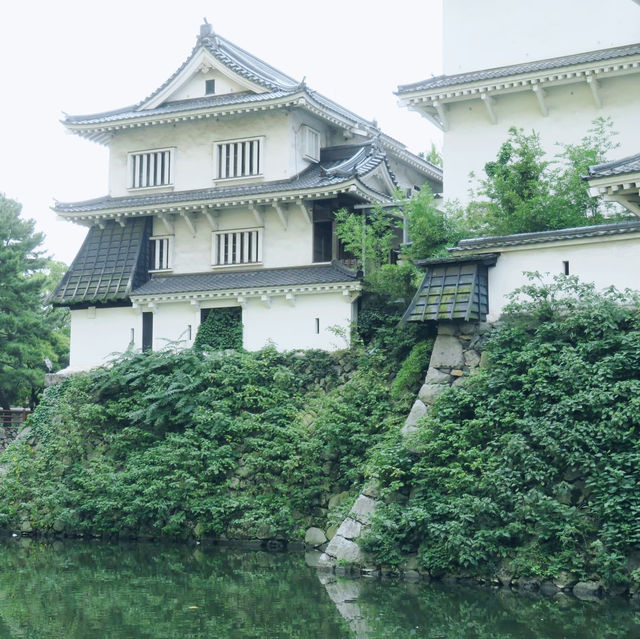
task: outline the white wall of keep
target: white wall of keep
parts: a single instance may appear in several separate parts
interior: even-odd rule
[[[484,165],[495,158],[500,145],[507,139],[509,127],[515,126],[529,132],[534,130],[540,135],[541,143],[551,158],[560,150],[556,143],[578,143],[587,133],[594,119],[600,116],[612,118],[613,130],[620,134],[615,139],[621,146],[612,153],[612,159],[636,153],[640,145],[640,128],[638,124],[637,105],[640,101],[640,86],[638,74],[601,80],[602,109],[596,108],[590,89],[586,82],[547,89],[548,117],[542,116],[537,99],[532,91],[496,96],[495,109],[497,125],[490,122],[485,105],[480,99],[447,104],[450,127],[444,136],[443,154],[445,170],[444,175],[444,194],[447,199],[458,199],[463,203],[469,201],[469,188],[484,176]],[[470,179],[471,172],[475,174],[476,180]],[[640,22],[640,7],[637,16]]]
[[[153,337],[152,350],[163,350],[167,348],[173,348],[180,349],[192,346],[195,338],[200,321],[200,312],[197,307],[188,303],[164,303],[156,306],[153,312]]]
[[[163,148],[175,148],[174,165],[174,191],[208,188],[225,184],[229,186],[247,182],[240,180],[214,180],[214,163],[213,150],[215,142],[253,137],[264,136],[262,167],[263,178],[252,178],[253,182],[285,179],[293,175],[289,152],[290,140],[290,131],[287,112],[283,109],[255,114],[245,114],[217,119],[213,118],[125,130],[113,136],[110,146],[109,177],[109,194],[114,197],[131,195],[150,191],[128,190],[128,153]],[[158,192],[166,191],[167,187],[152,190]]]
[[[282,296],[274,296],[269,307],[258,299],[249,299],[242,311],[243,331],[243,346],[248,350],[258,350],[272,343],[280,350],[305,349],[337,350],[348,346],[350,325],[355,319],[355,307],[350,297],[339,293],[297,295],[293,305]],[[125,307],[71,310],[71,353],[70,370],[85,370],[105,364],[132,346],[139,351],[142,346],[142,310]],[[200,308],[187,302],[159,303],[153,311],[153,350],[172,348],[180,349],[192,346],[200,323]],[[203,303],[203,307],[238,306],[235,300]]]
[[[281,209],[285,218],[286,229],[274,207],[261,207],[264,226],[260,228],[253,212],[243,208],[223,209],[217,217],[218,231],[224,231],[263,228],[262,243],[262,265],[267,268],[308,265],[312,263],[313,251],[313,231],[311,223],[297,205],[282,205]],[[183,217],[176,216],[171,219],[173,230],[171,264],[173,274],[204,272],[212,271],[212,244],[213,230],[203,214],[190,213],[190,217],[197,233],[194,236]],[[154,236],[166,236],[169,232],[160,219],[154,218]]]
[[[337,350],[348,346],[350,324],[354,318],[351,298],[340,293],[333,294],[309,294],[296,296],[294,307],[282,297],[273,297],[269,309],[259,299],[248,299],[243,311],[244,347],[248,350],[257,350],[271,343],[279,350],[312,349]],[[318,328],[316,333],[316,319]]]
[[[544,274],[558,275],[564,273],[564,261],[569,262],[569,271],[571,275],[576,275],[584,282],[594,283],[598,288],[603,289],[612,285],[621,290],[628,288],[640,290],[640,234],[633,237],[612,237],[605,239],[587,240],[582,242],[560,243],[532,245],[523,249],[504,250],[498,259],[496,266],[489,268],[489,321],[495,321],[500,317],[507,302],[507,294],[530,281],[525,277],[524,272],[537,272]]]
[[[128,307],[81,309],[71,310],[70,370],[84,370],[107,363],[116,355],[125,352],[130,345],[133,329],[133,348],[140,349],[142,345],[142,316],[138,311]]]
[[[497,67],[640,42],[640,6],[632,0],[538,0],[531,2],[508,0],[491,0],[480,2],[469,0],[443,0],[444,41],[443,64],[446,75]]]

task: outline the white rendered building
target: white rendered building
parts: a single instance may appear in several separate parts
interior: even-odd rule
[[[534,3],[494,0],[482,3],[465,0],[444,0],[444,75],[398,88],[399,100],[440,127],[444,133],[444,193],[447,198],[467,202],[473,181],[469,175],[483,176],[484,165],[495,157],[511,126],[538,131],[543,147],[553,153],[555,143],[579,143],[597,116],[611,117],[620,143],[620,155],[637,153],[640,148],[640,2],[629,0],[539,0]],[[462,240],[448,258],[421,261],[427,273],[404,318],[410,321],[437,320],[495,321],[501,316],[510,292],[528,282],[525,272],[574,275],[601,288],[610,287],[640,289],[640,220],[586,227]],[[592,194],[618,203],[640,217],[640,154],[590,167],[588,182]]]
[[[64,124],[69,131],[110,147],[109,194],[95,200],[55,204],[54,210],[65,219],[91,227],[75,260],[52,296],[53,303],[71,308],[71,370],[90,368],[131,347],[141,349],[192,345],[201,320],[216,308],[234,306],[241,311],[244,347],[252,351],[270,343],[281,349],[345,347],[343,338],[355,316],[360,283],[334,233],[334,210],[370,203],[386,203],[427,183],[436,193],[441,190],[441,170],[407,151],[405,146],[382,133],[377,127],[227,41],[205,24],[188,59],[162,86],[136,106],[93,115],[65,117]]]
[[[640,100],[640,3],[630,0],[539,0],[532,2],[501,0],[474,2],[467,0],[444,0],[444,74],[397,88],[401,103],[419,112],[443,131],[444,194],[447,199],[469,200],[469,190],[483,174],[484,165],[495,158],[500,145],[507,139],[509,127],[522,128],[528,133],[534,130],[540,135],[542,146],[551,156],[560,150],[555,143],[572,144],[580,142],[597,116],[610,117],[620,145],[619,156],[631,155],[640,148],[639,104]]]

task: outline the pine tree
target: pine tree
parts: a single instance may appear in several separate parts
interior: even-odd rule
[[[16,403],[33,403],[37,390],[42,386],[45,369],[45,359],[57,362],[59,355],[56,351],[44,306],[44,289],[46,285],[49,262],[40,248],[44,237],[35,231],[35,221],[21,219],[21,204],[0,194],[0,407],[7,408]]]

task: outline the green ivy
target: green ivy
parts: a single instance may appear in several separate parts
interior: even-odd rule
[[[238,307],[211,308],[205,319],[200,325],[194,343],[194,349],[201,350],[205,347],[215,350],[232,349],[242,349],[242,343],[243,332],[242,323],[242,310]]]
[[[573,572],[581,578],[599,578],[610,583],[630,580],[625,558],[640,548],[640,326],[638,295],[610,290],[601,293],[573,278],[561,277],[552,282],[537,281],[519,291],[506,316],[486,345],[490,366],[471,378],[465,386],[452,388],[439,397],[428,416],[422,420],[408,450],[398,435],[380,445],[368,467],[380,478],[388,494],[404,492],[406,504],[390,503],[380,508],[371,532],[363,545],[382,563],[398,563],[405,552],[418,552],[422,565],[433,573],[484,574],[506,566],[513,575],[554,577],[561,571]]]
[[[34,448],[23,441],[10,446],[0,457],[6,472],[0,480],[0,526],[18,530],[26,519],[36,531],[51,531],[57,528],[83,533],[140,534],[162,537],[217,537],[301,539],[309,525],[327,527],[327,499],[333,494],[349,491],[356,495],[364,478],[364,465],[372,446],[400,421],[404,408],[391,400],[387,383],[391,373],[379,356],[359,349],[332,354],[321,351],[281,353],[269,348],[255,353],[225,350],[147,352],[127,355],[112,366],[80,374],[47,391],[30,421],[38,445]]]

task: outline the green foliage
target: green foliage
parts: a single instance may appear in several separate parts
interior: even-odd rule
[[[439,167],[443,167],[443,162],[442,153],[440,149],[432,142],[430,148],[428,152],[419,152],[418,155],[422,158]]]
[[[228,308],[217,308],[211,309],[204,321],[200,324],[194,343],[194,349],[201,350],[205,347],[215,350],[228,349],[242,349],[242,330],[243,332],[241,309],[238,307],[230,307]]]
[[[387,264],[368,274],[364,280],[364,290],[356,330],[356,338],[386,358],[386,366],[390,366],[395,373],[416,343],[428,337],[434,329],[431,325],[424,323],[400,323],[401,318],[416,289],[416,282],[420,274],[413,264],[392,265]]]
[[[584,578],[596,576],[609,583],[629,580],[624,558],[640,547],[640,493],[640,446],[637,434],[640,427],[640,300],[637,295],[609,290],[602,294],[572,278],[560,277],[550,283],[542,281],[521,288],[508,310],[507,319],[496,329],[487,345],[490,367],[471,378],[465,386],[453,388],[439,397],[429,416],[422,421],[408,451],[398,436],[381,445],[369,465],[390,491],[412,493],[406,505],[390,504],[380,509],[365,546],[381,563],[398,562],[402,552],[419,552],[420,562],[433,573],[489,573],[506,561],[512,574],[553,578],[561,571],[573,572]]]
[[[364,268],[365,273],[369,273],[384,264],[389,264],[392,249],[397,246],[401,221],[397,216],[379,206],[375,206],[371,211],[354,213],[346,209],[341,209],[335,212],[336,228],[335,232],[347,251],[357,257]]]
[[[46,366],[45,359],[50,360],[53,368],[65,364],[68,327],[67,316],[44,306],[44,298],[48,285],[47,270],[57,267],[44,257],[39,247],[43,240],[43,234],[34,232],[35,222],[20,218],[21,206],[16,202],[0,195],[0,291],[0,406],[7,408],[13,404],[33,404],[38,390],[42,387]]]
[[[272,349],[254,352],[191,350],[176,353],[169,351],[129,354],[111,366],[73,377],[60,386],[48,388],[30,421],[38,445],[35,449],[23,442],[10,446],[1,457],[6,473],[0,481],[0,527],[18,528],[27,518],[35,530],[49,531],[56,525],[70,531],[141,534],[167,537],[300,538],[309,525],[326,526],[326,502],[332,493],[358,489],[364,477],[364,465],[371,446],[400,421],[405,406],[396,405],[389,396],[387,363],[379,356],[356,351],[333,354],[320,351],[279,353]]]
[[[409,237],[411,242],[409,247],[404,250],[403,255],[412,260],[446,255],[446,248],[455,245],[461,239],[468,236],[463,212],[458,207],[446,205],[438,207],[431,191],[426,186],[403,204],[402,209],[408,220]]]
[[[547,160],[538,133],[527,134],[521,129],[511,128],[506,142],[500,147],[496,160],[488,162],[484,168],[486,177],[481,183],[479,194],[483,199],[468,206],[466,214],[468,231],[474,234],[497,235],[540,231],[597,224],[607,221],[603,214],[613,210],[600,198],[592,198],[588,192],[588,184],[581,178],[587,174],[589,166],[605,161],[607,153],[618,146],[612,140],[612,123],[610,119],[598,118],[581,142],[575,145],[559,145],[563,148],[554,161]]]
[[[402,364],[393,381],[391,388],[391,395],[395,398],[400,398],[407,395],[413,396],[418,391],[427,371],[434,341],[432,338],[427,340],[421,341],[414,345],[409,354]]]

